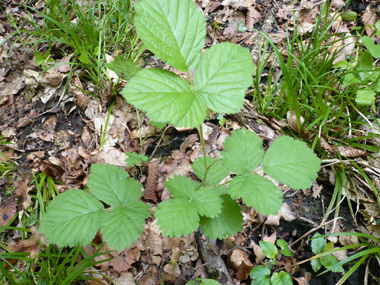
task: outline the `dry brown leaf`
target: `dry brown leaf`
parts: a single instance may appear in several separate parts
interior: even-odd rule
[[[344,5],[344,1],[342,0],[333,0],[330,2],[330,6],[335,9],[339,9],[340,8]]]
[[[240,249],[234,249],[232,253],[229,258],[230,265],[234,268],[236,275],[238,279],[246,279],[248,276],[250,272],[254,265],[250,262],[248,253]]]
[[[148,200],[153,200],[151,201],[157,202],[156,188],[158,179],[159,160],[155,160],[148,163],[148,175],[147,180],[145,185],[145,189],[143,193],[143,197]]]
[[[246,22],[246,26],[250,32],[253,31],[254,25],[260,21],[261,19],[261,14],[255,7],[251,6],[248,8]]]
[[[292,212],[290,206],[285,203],[283,203],[279,212],[277,215],[269,215],[265,222],[265,224],[270,225],[274,225],[279,226],[280,222],[280,218],[283,217],[284,219],[285,220],[289,222],[294,220],[295,218],[296,220],[296,215]]]
[[[36,129],[38,130],[35,130],[36,135],[42,140],[46,142],[48,142],[53,141],[55,136],[54,137],[54,132],[40,129]]]
[[[15,194],[20,197],[21,197],[23,209],[27,209],[30,206],[31,202],[31,198],[29,194],[27,193],[33,189],[33,187],[28,187],[30,180],[31,179],[23,179],[25,180],[21,180],[15,181]]]
[[[14,216],[16,215],[17,209],[17,201],[15,197],[11,197],[7,199],[0,204],[0,226],[4,226],[11,221]]]
[[[353,147],[348,147],[338,146],[337,149],[339,153],[343,156],[347,157],[348,158],[354,158],[363,156],[367,156],[369,153],[363,150],[360,150]]]
[[[373,39],[376,40],[376,36],[372,35],[374,34],[373,26],[374,28],[377,21],[377,17],[376,12],[375,10],[370,8],[370,5],[368,5],[366,11],[363,13],[362,20],[365,25],[365,28],[367,36],[373,36]]]
[[[139,260],[140,256],[140,249],[136,244],[132,244],[130,248],[123,250],[119,253],[115,251],[110,254],[115,257],[115,258],[110,261],[110,265],[113,266],[114,270],[117,272],[124,272],[128,271],[131,267],[131,265]]]
[[[70,86],[70,92],[72,92],[75,96],[77,100],[77,105],[82,109],[86,109],[91,101],[92,101],[88,95],[83,91],[84,89],[82,84],[78,76],[76,76],[71,80],[73,80],[73,84],[74,85]]]
[[[197,134],[192,134],[185,138],[185,140],[181,143],[180,148],[180,152],[184,154],[185,153],[187,148],[191,148],[194,144],[194,143],[198,141],[199,139]]]
[[[104,164],[108,163],[112,165],[119,166],[126,166],[126,162],[125,161],[127,158],[127,156],[122,152],[117,149],[113,148],[109,148],[109,149],[100,151],[98,157],[98,163],[100,163]]]

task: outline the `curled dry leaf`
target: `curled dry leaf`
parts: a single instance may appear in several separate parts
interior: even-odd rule
[[[248,8],[246,20],[246,26],[250,32],[253,31],[254,25],[260,21],[261,19],[261,13],[254,7],[252,6]]]
[[[17,201],[15,197],[11,197],[7,199],[0,204],[0,226],[6,226],[12,219],[16,214],[17,210]]]
[[[119,253],[115,251],[110,254],[115,257],[115,258],[110,261],[110,265],[113,267],[116,272],[124,272],[128,271],[131,267],[132,264],[136,262],[140,259],[140,250],[141,248],[136,244],[132,244],[130,248],[124,250]]]
[[[148,200],[153,200],[151,201],[157,202],[156,188],[158,179],[158,172],[159,160],[155,160],[148,163],[148,175],[146,183],[144,192],[143,193],[143,197]]]
[[[73,86],[70,86],[70,90],[75,96],[77,100],[77,105],[82,109],[86,109],[89,104],[91,100],[87,94],[83,92],[84,89],[82,84],[78,76],[75,76],[73,80]]]
[[[240,249],[234,249],[232,253],[229,258],[230,265],[234,268],[236,275],[238,279],[246,279],[248,276],[250,272],[253,267],[253,265],[250,261],[247,252],[244,251]]]
[[[27,209],[30,206],[31,202],[31,198],[29,194],[27,193],[33,189],[33,187],[28,187],[30,180],[31,179],[23,179],[25,180],[21,180],[15,181],[15,194],[20,197],[21,197],[23,209]]]
[[[284,219],[285,220],[289,222],[295,219],[296,219],[296,215],[292,212],[290,206],[285,203],[283,203],[279,212],[277,215],[269,215],[265,222],[265,224],[270,225],[274,225],[279,226],[280,222],[280,218],[283,217]]]
[[[360,150],[353,147],[348,147],[338,146],[337,149],[339,153],[343,156],[347,157],[348,158],[354,158],[363,156],[367,156],[368,154],[369,153],[363,150]]]

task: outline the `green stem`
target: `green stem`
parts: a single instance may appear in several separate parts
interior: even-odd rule
[[[194,87],[194,85],[191,78],[189,71],[187,71],[187,76],[190,84]]]

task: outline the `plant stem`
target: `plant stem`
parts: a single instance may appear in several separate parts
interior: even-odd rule
[[[143,153],[143,143],[141,131],[141,117],[138,109],[136,109],[137,116],[138,120],[138,128],[139,132],[140,148],[140,153]]]
[[[206,151],[204,139],[203,134],[203,129],[201,124],[199,128],[200,132],[200,137],[202,145],[204,161],[205,169],[205,174],[203,179],[202,180],[202,184],[204,184],[204,182],[206,179],[208,171],[206,156]]]

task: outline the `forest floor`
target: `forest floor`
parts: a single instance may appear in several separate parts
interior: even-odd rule
[[[83,69],[73,73],[69,62],[74,57],[72,49],[41,43],[33,45],[25,32],[20,39],[15,34],[0,46],[0,146],[2,166],[0,181],[0,217],[2,253],[26,252],[30,258],[41,259],[40,252],[46,241],[38,232],[38,193],[61,192],[71,189],[85,189],[92,163],[110,164],[124,168],[145,187],[155,192],[157,201],[163,201],[170,196],[163,182],[175,175],[195,176],[190,163],[202,155],[199,129],[180,129],[169,125],[161,129],[153,126],[145,115],[138,112],[120,96],[114,96],[113,90],[120,90],[128,83],[121,81],[115,87],[109,82],[95,83],[85,78]],[[320,275],[314,272],[309,261],[303,262],[315,255],[312,251],[310,238],[316,233],[360,232],[380,237],[380,230],[376,222],[380,215],[374,194],[360,188],[350,203],[344,192],[341,200],[333,203],[333,209],[328,208],[335,192],[335,173],[331,166],[336,161],[332,159],[324,164],[312,188],[298,191],[283,186],[284,203],[279,215],[261,216],[252,208],[243,206],[244,230],[238,234],[223,240],[211,241],[204,238],[197,232],[186,237],[170,238],[161,235],[153,217],[148,218],[140,239],[130,247],[120,252],[112,251],[97,258],[105,261],[88,270],[88,275],[96,278],[86,284],[177,284],[198,278],[209,278],[208,266],[216,260],[221,260],[226,266],[225,270],[233,284],[250,284],[249,273],[252,268],[266,261],[258,241],[274,242],[278,239],[285,239],[294,256],[277,255],[275,270],[286,270],[297,284],[335,284],[344,274],[330,272]],[[317,1],[221,1],[203,0],[196,3],[208,20],[206,46],[228,41],[250,48],[254,55],[257,44],[258,30],[264,31],[279,45],[286,39],[286,30],[294,26],[293,15],[298,17],[298,28],[309,34],[314,28],[315,19],[320,12],[321,3]],[[259,114],[252,102],[252,90],[248,90],[244,110],[237,115],[226,115],[224,119],[210,117],[203,125],[207,150],[217,156],[223,148],[224,139],[234,130],[245,127],[257,133],[267,146],[277,137],[289,129],[289,121]],[[2,1],[0,5],[0,42],[16,31],[9,19],[11,15],[20,30],[28,27],[22,17],[40,17],[31,10],[27,11],[19,2],[24,2],[40,11],[44,10],[45,1]],[[379,284],[379,262],[374,258],[361,265],[345,284],[363,284],[366,277],[369,284]],[[347,24],[349,32],[359,26],[365,26],[370,15],[379,20],[374,2],[353,2],[350,7],[358,13],[358,20]],[[148,156],[149,160],[139,166],[126,167],[126,153],[135,152]],[[374,157],[378,179],[379,155],[369,151],[366,155],[352,156],[347,159],[362,166]],[[48,70],[36,62],[34,51],[44,52],[49,51],[55,65]],[[355,236],[327,237],[337,248],[359,242]],[[143,66],[168,67],[146,50]],[[91,244],[82,249],[91,256],[103,239],[98,235]],[[22,259],[6,259],[20,270],[27,265]],[[343,249],[335,255],[338,260],[343,260],[354,253]],[[10,270],[3,254],[4,270]],[[339,5],[340,1],[331,1],[331,7]],[[107,119],[109,123],[105,136],[104,131]],[[336,203],[340,206],[339,212],[334,211]],[[102,252],[111,251],[105,244]],[[347,273],[351,264],[344,267]],[[151,201],[152,208],[158,204]],[[27,228],[25,233],[18,228]]]

